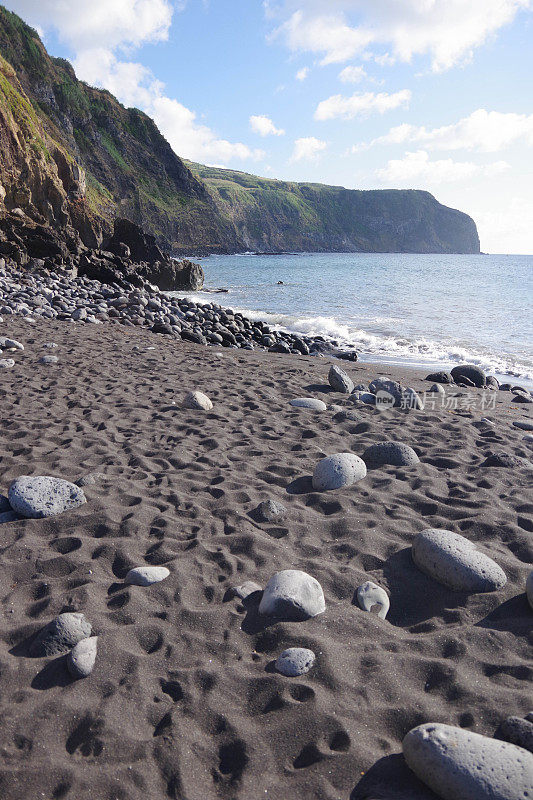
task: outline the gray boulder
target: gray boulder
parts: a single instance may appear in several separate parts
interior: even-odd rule
[[[328,381],[330,385],[335,391],[347,394],[350,394],[354,389],[354,383],[344,370],[336,365],[331,365],[328,376]]]
[[[482,369],[475,365],[463,364],[455,367],[451,370],[451,374],[456,383],[459,383],[469,381],[476,387],[482,387],[486,385],[486,376]]]
[[[78,642],[67,656],[67,667],[72,677],[79,679],[88,677],[93,670],[95,664],[97,653],[97,646],[98,636],[91,636]]]
[[[54,656],[72,649],[78,642],[91,636],[92,626],[81,612],[68,612],[59,615],[41,630],[31,645],[30,654],[35,657]]]
[[[413,772],[443,800],[528,800],[533,786],[533,757],[528,751],[514,745],[487,737],[459,728],[438,723],[426,723],[411,730],[405,737],[402,744],[405,760]]]
[[[312,480],[313,489],[317,491],[324,491],[338,489],[352,484],[364,478],[367,472],[367,468],[363,460],[352,453],[338,453],[327,457],[318,462],[315,468]]]
[[[394,400],[394,405],[398,406],[401,404],[402,394],[402,388],[399,383],[395,381],[382,376],[373,380],[369,385],[369,391],[375,395],[379,392],[383,393],[385,392],[392,396]]]
[[[0,359],[0,369],[9,369],[14,367],[15,363],[14,359],[10,358],[8,359]]]
[[[300,676],[308,672],[313,666],[315,662],[315,655],[312,650],[305,648],[294,647],[287,649],[280,654],[275,663],[276,670],[286,676],[291,677]]]
[[[170,575],[168,568],[161,566],[141,566],[129,570],[124,580],[126,584],[136,585],[145,587],[162,581]]]
[[[511,400],[512,403],[522,403],[529,404],[533,403],[533,398],[529,394],[523,393],[517,393]]]
[[[262,522],[272,522],[281,520],[286,515],[286,508],[280,503],[272,499],[268,499],[261,502],[257,508],[257,515]]]
[[[350,399],[354,402],[361,402],[367,405],[376,405],[376,396],[370,392],[366,391],[357,391],[352,394]]]
[[[445,395],[445,390],[442,385],[438,383],[434,383],[430,388],[427,393],[436,393],[443,396]]]
[[[86,502],[86,498],[82,489],[69,481],[53,477],[43,476],[21,476],[13,481],[8,492],[8,498],[12,509],[24,517],[38,519],[57,515],[80,506]]]
[[[419,458],[415,451],[407,444],[399,442],[383,442],[372,445],[365,450],[362,456],[363,460],[369,469],[378,468],[385,465],[402,466],[411,466],[419,463]]]
[[[0,336],[0,350],[17,350],[24,351],[24,347],[21,343],[16,340],[4,336]]]
[[[271,616],[290,621],[301,621],[317,616],[325,611],[325,601],[322,587],[316,579],[303,571],[290,569],[278,572],[272,576],[265,587],[259,607],[259,613],[265,616]]]
[[[523,718],[515,716],[510,716],[501,722],[495,734],[495,737],[511,743],[523,748],[533,753],[533,722]]]
[[[505,574],[499,565],[483,553],[477,550],[476,545],[461,535],[442,529],[427,529],[416,535],[412,545],[412,555],[414,563],[425,573],[440,583],[456,591],[473,593],[478,592],[491,592],[504,586],[507,579]]]
[[[402,406],[405,408],[409,408],[419,410],[424,410],[424,404],[417,392],[413,388],[409,387],[405,389],[402,395]]]
[[[326,404],[322,401],[318,399],[312,398],[295,398],[290,401],[290,405],[294,407],[320,411],[323,411],[327,409]]]

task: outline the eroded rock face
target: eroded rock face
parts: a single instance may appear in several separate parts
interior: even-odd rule
[[[427,723],[411,730],[405,737],[402,744],[405,760],[414,773],[443,800],[528,800],[533,784],[533,756],[526,750],[515,745],[451,726],[438,723]]]

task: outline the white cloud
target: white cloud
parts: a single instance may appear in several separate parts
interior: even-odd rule
[[[484,152],[496,152],[518,141],[522,141],[529,145],[533,145],[533,114],[504,113],[482,109],[478,109],[456,123],[431,129],[424,126],[417,126],[406,124],[394,127],[386,134],[373,140],[366,145],[355,145],[353,152],[375,145],[392,144],[419,143],[430,150],[476,150]]]
[[[407,152],[403,158],[389,160],[386,167],[376,171],[376,175],[382,183],[394,185],[407,185],[412,188],[416,188],[444,183],[460,181],[476,176],[492,177],[501,173],[509,168],[509,163],[502,161],[496,162],[486,165],[479,165],[472,162],[458,162],[448,159],[431,161],[428,153],[422,149],[416,152]]]
[[[367,77],[367,73],[362,66],[346,66],[339,74],[339,78],[342,82],[347,83],[358,83]]]
[[[299,69],[296,74],[296,80],[301,81],[305,81],[309,74],[309,69],[308,67],[304,67],[300,69]]]
[[[268,15],[280,23],[274,32],[274,36],[283,38],[291,51],[309,51],[321,55],[323,64],[344,62],[358,55],[370,53],[378,58],[394,58],[403,61],[411,61],[414,56],[429,55],[434,71],[440,71],[471,58],[474,51],[514,19],[519,10],[531,8],[531,0],[328,0],[327,4],[322,0],[277,0],[266,4]],[[390,55],[381,51],[385,47],[391,51]]]
[[[260,115],[256,116],[252,115],[249,120],[251,129],[256,133],[263,137],[272,135],[277,136],[283,136],[286,132],[282,129],[276,127],[271,119],[265,115]]]
[[[474,212],[483,250],[492,253],[518,253],[531,254],[533,244],[532,238],[533,224],[533,203],[521,197],[513,197],[501,208],[496,211],[478,210]]]
[[[327,143],[314,137],[307,137],[295,140],[294,144],[294,148],[291,160],[293,161],[310,160],[316,160],[321,152],[326,149]]]
[[[404,89],[392,94],[382,92],[377,94],[370,92],[355,94],[349,97],[338,94],[332,96],[318,104],[314,116],[316,120],[324,121],[336,118],[351,119],[358,115],[368,115],[374,112],[382,114],[387,111],[408,105],[411,98],[411,92]]]
[[[79,78],[95,86],[108,89],[126,106],[137,106],[153,117],[160,130],[179,156],[206,162],[257,159],[264,157],[263,150],[253,149],[240,142],[231,142],[218,137],[209,127],[197,122],[196,113],[164,93],[164,85],[142,64],[119,59],[117,51],[129,51],[146,43],[167,40],[174,10],[182,10],[185,5],[183,0],[172,3],[168,0],[92,0],[86,3],[63,0],[12,0],[8,6],[31,24],[46,30],[54,27],[60,39],[68,44],[76,54],[74,65]]]

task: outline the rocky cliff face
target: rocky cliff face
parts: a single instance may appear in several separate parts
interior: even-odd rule
[[[126,217],[152,233],[162,247],[178,254],[190,252],[287,251],[480,252],[475,224],[467,215],[442,206],[426,192],[402,191],[367,192],[310,184],[283,183],[227,170],[220,170],[186,163],[175,154],[149,117],[136,109],[125,109],[111,94],[78,81],[69,62],[49,57],[37,33],[16,16],[0,6],[0,204],[12,209],[19,206],[41,223],[49,222],[77,232],[86,246],[96,249],[111,233],[115,217]]]

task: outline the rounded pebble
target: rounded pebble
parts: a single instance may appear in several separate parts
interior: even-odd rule
[[[257,514],[260,520],[266,522],[272,522],[282,519],[286,512],[286,508],[280,503],[272,499],[268,499],[261,502],[257,508]]]
[[[452,726],[438,723],[426,723],[411,730],[405,737],[402,744],[405,760],[413,772],[443,800],[528,800],[533,786],[533,756],[527,751],[517,746]]]
[[[498,564],[477,549],[475,544],[459,534],[443,529],[427,529],[417,535],[412,543],[412,555],[414,563],[425,573],[440,583],[456,591],[469,592],[491,592],[504,586],[507,579],[505,573]]]
[[[10,359],[0,359],[0,368],[4,369],[8,369],[14,367],[15,363],[14,359],[8,358]]]
[[[30,648],[31,655],[35,657],[53,656],[72,649],[78,642],[91,636],[92,626],[81,612],[67,612],[57,616],[38,633]]]
[[[80,506],[87,501],[81,488],[70,482],[62,479],[46,476],[21,476],[13,481],[8,492],[9,502],[13,510],[25,517],[38,519],[57,515]]]
[[[95,664],[97,652],[97,635],[80,640],[67,656],[67,667],[72,677],[79,679],[88,677],[93,670]]]
[[[279,655],[275,663],[276,670],[285,676],[292,677],[300,676],[307,673],[313,666],[315,662],[315,655],[312,650],[305,648],[293,647],[285,650]]]
[[[369,613],[374,606],[378,606],[379,610],[376,615],[382,619],[385,619],[390,607],[390,603],[389,598],[384,589],[371,581],[368,581],[357,588],[357,600],[361,609]]]
[[[192,391],[187,394],[184,401],[184,406],[188,408],[207,411],[212,409],[213,405],[210,399],[203,393],[199,391]]]
[[[290,405],[294,407],[320,411],[323,411],[327,409],[327,405],[321,400],[313,398],[305,398],[295,398],[290,401]]]
[[[370,446],[363,453],[362,458],[369,469],[376,468],[387,465],[400,466],[411,466],[419,463],[419,458],[415,451],[407,444],[399,442],[382,442]]]
[[[126,584],[141,586],[145,587],[162,581],[170,575],[168,568],[161,566],[141,566],[129,570],[124,580]]]
[[[482,387],[486,385],[486,376],[482,369],[475,365],[463,364],[455,367],[451,370],[451,374],[456,383],[460,383],[465,379],[477,387]]]
[[[316,579],[303,571],[290,569],[278,572],[272,576],[265,587],[259,607],[259,613],[265,616],[271,616],[290,621],[301,621],[318,615],[324,612],[326,607],[322,587]]]
[[[367,473],[367,468],[363,460],[357,456],[351,453],[338,453],[327,457],[318,462],[315,468],[312,480],[313,489],[317,491],[324,491],[338,489],[342,487],[350,485],[364,478]]]

